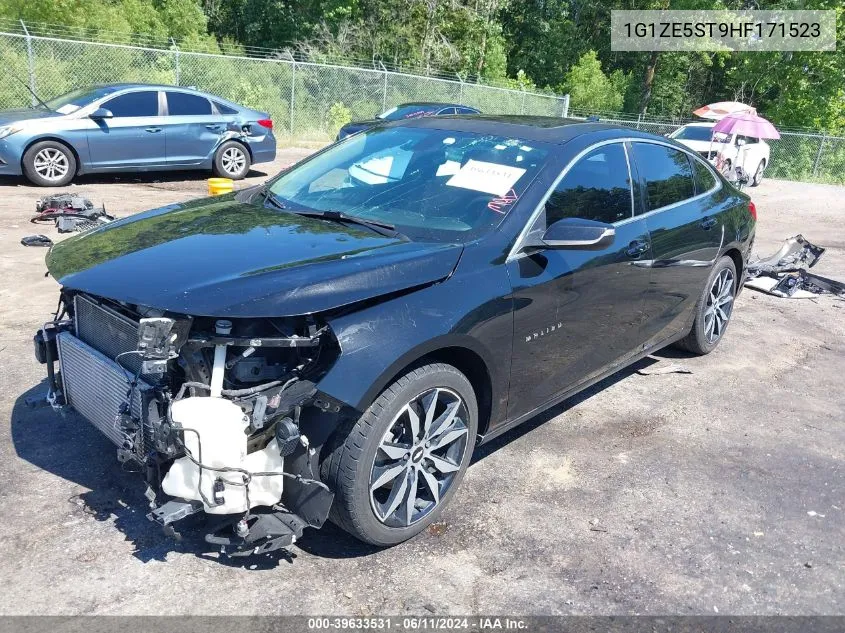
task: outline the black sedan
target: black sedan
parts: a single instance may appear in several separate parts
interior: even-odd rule
[[[557,119],[476,116],[409,119],[363,132],[331,146],[272,179],[263,187],[153,210],[61,242],[47,254],[48,269],[62,286],[60,314],[36,336],[36,354],[47,366],[52,404],[76,408],[117,445],[119,460],[140,464],[156,506],[149,518],[167,526],[189,514],[202,511],[222,517],[206,540],[237,554],[288,546],[307,526],[320,527],[327,517],[362,540],[385,547],[411,538],[434,520],[456,491],[476,447],[646,355],[674,342],[694,354],[710,353],[726,333],[755,233],[756,207],[694,152],[671,140],[616,126]]]
[[[460,104],[425,102],[416,102],[402,104],[389,109],[371,120],[352,122],[345,125],[339,130],[336,140],[341,140],[346,137],[385,122],[424,117],[450,115],[460,115],[479,114],[480,110]]]

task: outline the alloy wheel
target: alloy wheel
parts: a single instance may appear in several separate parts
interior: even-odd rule
[[[378,447],[370,475],[369,488],[371,506],[378,520],[390,527],[407,527],[421,520],[437,506],[453,482],[460,469],[468,447],[467,408],[461,397],[453,391],[445,388],[433,388],[419,395],[406,404],[394,418]]]
[[[57,148],[47,147],[38,152],[33,159],[33,166],[36,173],[47,181],[54,182],[62,180],[68,172],[69,168],[69,163],[67,155]]]
[[[230,175],[238,175],[243,169],[246,162],[246,158],[242,150],[241,150],[236,147],[230,147],[225,150],[221,156],[221,165],[223,170]]]
[[[758,165],[753,180],[754,184],[758,184],[762,179],[765,166],[762,160]]]
[[[709,291],[704,316],[705,333],[708,343],[713,343],[721,337],[728,324],[732,310],[734,298],[734,275],[732,271],[726,268],[717,275]]]

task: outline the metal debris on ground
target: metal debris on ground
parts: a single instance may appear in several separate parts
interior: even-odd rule
[[[749,262],[747,269],[745,286],[760,291],[783,298],[813,298],[823,294],[830,294],[845,299],[845,283],[840,282],[810,273],[808,269],[816,265],[826,249],[812,244],[800,234],[784,241],[780,249],[770,257]]]
[[[95,208],[90,200],[78,195],[67,193],[61,193],[42,197],[36,203],[36,215],[29,220],[34,224],[53,223],[56,227],[59,233],[76,232],[83,232],[114,220],[116,218],[106,213],[105,207]]]
[[[660,375],[673,373],[692,374],[691,370],[684,366],[670,361],[659,361],[654,364],[637,370],[638,374],[647,376],[650,375]]]

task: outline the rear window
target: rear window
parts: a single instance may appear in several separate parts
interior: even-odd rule
[[[709,191],[716,186],[717,182],[716,178],[712,171],[699,160],[695,159],[690,159],[693,169],[696,187],[696,193],[699,194]]]
[[[646,186],[647,207],[649,211],[680,202],[695,195],[695,184],[687,153],[661,145],[639,142],[631,144],[638,171]]]
[[[167,92],[168,111],[169,115],[176,116],[203,115],[208,115],[212,113],[211,105],[208,99],[198,95],[176,92]]]
[[[221,103],[216,100],[214,103],[219,113],[225,115],[232,115],[239,114],[237,110],[231,107]]]

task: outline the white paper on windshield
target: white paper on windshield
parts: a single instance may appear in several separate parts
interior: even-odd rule
[[[457,174],[460,170],[460,162],[452,160],[448,160],[439,166],[437,170],[435,175],[436,177],[447,176],[451,176]]]
[[[524,173],[526,169],[470,159],[459,171],[445,183],[449,186],[458,187],[501,196],[508,192]]]

